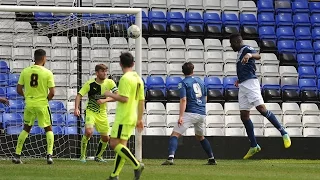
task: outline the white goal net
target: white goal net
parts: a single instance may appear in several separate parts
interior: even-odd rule
[[[141,74],[141,36],[136,40],[128,39],[126,30],[132,24],[136,24],[141,27],[141,9],[123,8],[102,8],[54,7],[0,6],[0,97],[8,97],[11,106],[0,105],[0,158],[9,158],[14,154],[18,136],[23,127],[23,116],[24,102],[22,97],[17,94],[16,87],[19,75],[23,68],[33,64],[33,54],[36,49],[44,49],[47,54],[47,63],[44,65],[54,73],[56,88],[56,94],[53,100],[49,102],[52,116],[53,131],[55,135],[54,150],[54,157],[61,158],[78,158],[80,154],[80,143],[84,130],[84,110],[87,97],[83,97],[82,103],[82,120],[73,116],[75,98],[79,89],[86,81],[95,76],[94,65],[103,64],[109,66],[108,77],[118,81],[122,73],[119,63],[119,55],[123,52],[131,51],[136,58],[136,71]],[[45,131],[36,125],[32,129],[25,143],[22,153],[22,157],[44,157],[46,153],[46,146]],[[141,135],[130,138],[128,146],[141,160]],[[99,142],[99,136],[96,131],[88,144],[87,157],[94,156]],[[114,120],[116,103],[108,103],[108,119],[111,127]],[[114,153],[108,148],[103,158],[111,159],[114,157]]]

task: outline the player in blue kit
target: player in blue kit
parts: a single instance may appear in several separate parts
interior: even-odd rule
[[[207,154],[209,159],[207,165],[216,165],[211,146],[208,140],[204,136],[205,123],[206,113],[207,91],[203,81],[199,78],[193,76],[194,65],[190,62],[186,62],[182,67],[182,71],[185,77],[178,85],[180,93],[180,110],[179,119],[173,130],[173,131],[169,140],[169,158],[161,165],[173,165],[173,161],[175,153],[177,149],[178,143],[178,139],[190,126],[194,125],[196,139],[200,142],[203,148]]]
[[[276,129],[278,129],[282,136],[285,148],[289,148],[291,145],[291,141],[289,135],[281,125],[275,116],[272,112],[266,109],[261,93],[259,80],[257,78],[255,71],[256,71],[255,60],[259,60],[261,58],[260,54],[255,51],[252,47],[244,45],[242,38],[240,34],[234,34],[230,36],[230,42],[232,49],[236,52],[238,52],[236,65],[238,81],[235,84],[235,86],[239,87],[238,99],[241,119],[245,127],[251,146],[247,154],[242,159],[248,159],[256,153],[261,151],[261,147],[257,143],[254,133],[254,129],[252,121],[250,119],[250,109],[255,106],[257,110],[273,124]]]

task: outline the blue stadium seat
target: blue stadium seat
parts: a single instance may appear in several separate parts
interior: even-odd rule
[[[299,66],[315,66],[315,62],[313,56],[313,54],[311,53],[303,53],[301,54],[297,54],[297,61]]]
[[[275,27],[273,26],[261,26],[263,27],[259,27],[259,38],[262,39],[273,39],[273,40],[277,39],[277,37],[275,31]]]
[[[5,61],[1,61],[0,59],[0,73],[9,73],[10,72],[10,68],[9,68],[7,63]]]
[[[311,32],[310,27],[296,27],[295,30],[295,36],[296,40],[308,40],[312,39],[311,34]]]
[[[93,20],[94,20],[98,21],[94,24],[94,29],[97,31],[110,31],[111,21],[102,21],[100,20],[99,22],[99,19],[105,19],[109,18],[110,20],[110,14],[91,14],[91,16],[88,16],[84,18],[89,18]],[[91,28],[90,25],[89,28]]]
[[[258,12],[261,13],[266,12],[270,12],[274,13],[274,6],[273,1],[269,0],[271,1],[260,0],[256,2],[258,3],[257,4]]]
[[[2,97],[6,96],[6,88],[4,87],[0,87],[0,97]]]
[[[77,127],[75,126],[71,127],[64,127],[64,131],[63,129],[65,135],[77,135],[78,134],[77,129]]]
[[[3,113],[3,126],[5,127],[10,126],[14,126],[23,125],[23,115],[19,113]]]
[[[50,116],[52,116],[52,125],[59,126],[63,126],[65,123],[65,114],[60,114],[54,113]]]
[[[282,1],[277,1],[273,2],[275,3],[275,10],[277,14],[284,13],[290,13],[292,12],[291,3],[292,2],[284,0]]]
[[[148,76],[147,79],[147,89],[162,89],[162,90],[166,87],[165,84],[165,83],[162,77],[156,76]]]
[[[171,76],[167,76],[166,81],[166,88],[169,89],[176,89],[178,88],[178,84],[182,81],[182,78],[180,77]]]
[[[7,108],[6,105],[5,105],[2,103],[0,103],[0,113],[1,113],[5,112]],[[2,113],[0,116],[2,119]]]
[[[169,35],[170,33],[170,37],[175,36],[180,36],[180,37],[185,35],[186,31],[186,21],[181,12],[167,12],[168,30]]]
[[[204,17],[205,31],[205,37],[208,38],[221,38],[222,26],[222,21],[219,14],[215,13],[204,13]]]
[[[292,15],[288,13],[284,13],[286,14],[280,14],[276,15],[276,21],[277,27],[282,26],[288,26],[292,27],[293,25]]]
[[[314,51],[316,54],[320,53],[320,41],[315,41],[313,44]]]
[[[301,97],[302,102],[318,102],[318,91],[316,81],[315,79],[299,79],[299,85],[300,89]]]
[[[272,13],[260,13],[262,14],[258,14],[258,20],[259,26],[275,26],[275,21],[274,14]]]
[[[186,20],[187,24],[187,36],[190,37],[199,37],[199,38],[203,36],[204,30],[204,22],[203,18],[201,14],[197,12],[186,12],[185,15]]]
[[[47,12],[35,12],[34,15],[35,21],[38,25],[38,27],[49,25],[52,25],[54,23],[55,19],[52,14],[53,13]]]
[[[148,14],[150,26],[150,34],[152,34],[156,36],[159,35],[159,36],[164,35],[166,34],[167,30],[167,18],[166,18],[164,13],[160,11],[149,11],[149,16]]]
[[[67,111],[63,103],[63,102],[55,100],[51,100],[50,102],[49,100],[49,105],[50,109],[52,112],[53,113],[66,113]]]
[[[18,83],[20,74],[9,74],[8,81],[8,85],[11,86],[16,86]]]
[[[66,126],[77,126],[77,122],[79,118],[80,117],[75,116],[72,114],[67,114],[66,119]]]
[[[279,53],[289,52],[292,53],[296,53],[296,51],[295,42],[292,40],[280,40],[279,42],[278,40],[277,46]]]
[[[149,19],[145,11],[142,11],[142,30],[144,35],[149,33]],[[133,15],[131,16],[130,17],[131,20],[130,20],[132,24],[135,24],[135,16]]]
[[[318,80],[319,78],[320,80],[320,67],[317,67],[316,70]]]
[[[292,9],[293,13],[309,13],[308,1],[296,1],[292,2]]]
[[[110,26],[110,30],[111,32],[124,33],[119,31],[126,31],[128,28],[130,24],[130,16],[122,14],[110,14],[110,18],[112,19]]]
[[[252,39],[257,37],[258,33],[258,24],[256,16],[253,14],[246,14],[242,13],[241,12],[240,17],[241,33],[244,38],[247,39]]]
[[[24,111],[24,104],[23,100],[9,100],[9,107],[7,108],[7,112],[13,112],[20,113]]]
[[[16,87],[7,87],[6,90],[7,94],[7,98],[10,99],[14,100],[15,99],[23,99],[24,97],[18,94],[16,90]]]
[[[204,80],[205,84],[207,88],[207,96],[208,102],[216,102],[223,103],[225,98],[224,97],[224,87],[221,81],[218,77],[214,77],[210,76],[212,77],[205,77]]]
[[[296,47],[297,53],[314,53],[314,48],[313,50],[312,42],[307,40],[299,40],[301,41],[296,41]]]
[[[52,130],[55,135],[60,135],[64,134],[64,128],[61,126],[52,126]]]
[[[11,135],[19,135],[23,129],[23,126],[8,126],[6,129],[6,134]]]
[[[303,14],[297,14],[293,15],[293,22],[295,26],[296,27],[305,26],[310,28],[311,22],[310,24],[309,14],[305,13],[301,13]]]
[[[3,115],[4,114],[0,113],[0,129],[4,129],[5,127],[3,125]]]
[[[298,69],[299,78],[302,79],[306,78],[315,79],[317,77],[314,67],[310,66],[299,66]]]
[[[312,28],[319,27],[320,27],[320,13],[316,13],[318,14],[314,14],[310,16],[310,20],[312,27]]]
[[[309,2],[309,9],[311,14],[315,13],[319,13],[320,11],[320,2]]]
[[[314,58],[315,64],[317,67],[320,66],[320,54],[315,54]]]
[[[0,86],[8,86],[8,74],[2,74],[1,72],[0,77]]]
[[[40,134],[44,134],[44,130],[38,126],[33,126],[30,132],[30,134],[35,135]]]
[[[278,28],[277,29],[277,36],[278,40],[295,40],[294,31],[293,33],[293,28],[289,27],[280,27]]]
[[[315,41],[320,40],[320,27],[316,27],[312,29],[312,39]]]
[[[240,30],[240,23],[238,17],[237,18],[236,14],[230,13],[222,13],[223,32],[226,38],[227,37],[231,34],[236,33],[238,33]]]
[[[238,101],[238,91],[239,91],[237,87],[233,84],[236,82],[237,78],[238,77],[226,77],[223,79],[223,83],[225,92],[225,100],[230,102],[231,101],[236,101],[234,102]]]

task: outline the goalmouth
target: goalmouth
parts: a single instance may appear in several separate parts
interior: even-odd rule
[[[39,12],[62,13],[73,13],[81,16],[81,14],[122,14],[126,15],[130,14],[135,16],[135,23],[141,30],[141,34],[135,41],[135,71],[142,77],[142,8],[114,8],[92,7],[59,7],[37,6],[0,6],[0,12],[17,12],[32,13]],[[142,160],[142,134],[135,130],[135,137],[134,144],[135,154],[136,158],[140,161]],[[78,49],[77,56],[78,54],[77,61],[79,63],[79,58],[81,62],[82,57],[81,49]],[[8,152],[9,149],[3,149],[0,144],[0,156],[2,156],[1,151]],[[9,147],[11,152],[11,148],[15,149],[16,141],[14,143],[10,143],[10,146],[14,144],[14,147]],[[82,38],[78,37],[78,44],[82,44]],[[77,78],[82,77],[81,74],[77,73]],[[29,146],[25,146],[24,149],[26,151]],[[7,146],[9,146],[7,142],[0,142],[3,143],[7,143]],[[7,152],[3,155],[8,156]],[[79,87],[83,84],[78,84]],[[88,22],[89,24],[95,22]],[[82,26],[88,25],[87,23]],[[129,38],[126,36],[125,34],[125,38]],[[74,28],[77,29],[77,27]],[[80,145],[80,143],[77,144]]]

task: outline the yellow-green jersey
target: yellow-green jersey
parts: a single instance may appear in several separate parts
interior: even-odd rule
[[[118,91],[118,89],[114,81],[110,79],[105,79],[103,83],[99,84],[100,83],[97,83],[95,79],[92,79],[88,81],[84,84],[84,86],[80,89],[79,94],[82,96],[86,96],[84,95],[88,94],[88,100],[86,110],[89,110],[96,113],[106,113],[107,105],[106,103],[99,105],[97,102],[97,100],[106,98],[104,94],[106,91],[110,91],[114,93],[114,92]]]
[[[137,121],[137,112],[138,102],[145,99],[144,92],[144,84],[140,76],[135,72],[130,71],[124,74],[121,78],[119,82],[119,95],[129,98],[128,99],[127,103],[117,102],[117,104],[115,122],[119,123],[120,124],[135,125]]]
[[[32,65],[22,70],[22,71],[19,78],[18,84],[24,86],[24,94],[26,107],[43,107],[48,106],[48,100],[47,98],[48,94],[48,89],[54,87],[55,87],[54,79],[53,74],[51,71],[42,66],[36,65]]]

